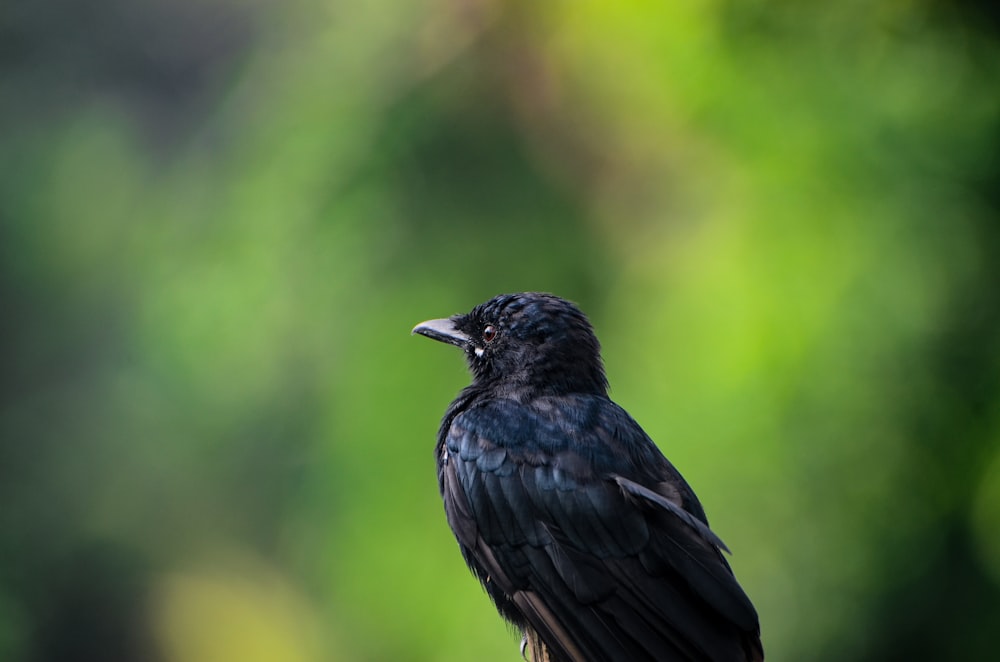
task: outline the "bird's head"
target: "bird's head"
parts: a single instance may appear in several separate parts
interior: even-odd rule
[[[538,293],[503,294],[475,307],[469,313],[419,323],[412,332],[458,346],[464,350],[476,384],[514,392],[547,395],[573,393],[607,393],[607,384],[600,355],[600,345],[586,316],[572,303],[550,294]]]

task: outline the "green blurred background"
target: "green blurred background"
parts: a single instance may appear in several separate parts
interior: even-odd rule
[[[518,660],[517,645],[459,559],[436,492],[432,451],[439,416],[468,378],[459,353],[408,334],[415,322],[463,311],[499,292],[545,289],[575,300],[591,315],[603,344],[614,398],[634,415],[696,488],[759,614],[770,660],[988,659],[1000,615],[1000,19],[991,2],[917,0],[616,2],[460,0],[345,2],[201,0],[13,0],[0,10],[0,660],[166,662],[372,660]]]

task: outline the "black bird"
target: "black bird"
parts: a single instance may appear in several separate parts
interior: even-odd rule
[[[648,660],[763,660],[757,613],[719,550],[729,550],[709,528],[704,511],[691,488],[630,415],[609,399],[599,343],[586,316],[573,304],[550,294],[524,293],[497,296],[466,314],[419,323],[412,331],[464,349],[474,380],[448,408],[439,430],[436,451],[438,480],[448,520],[466,561],[504,618],[521,630],[535,660],[624,662]]]

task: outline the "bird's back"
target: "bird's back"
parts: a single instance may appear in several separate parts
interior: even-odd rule
[[[762,660],[756,611],[731,573],[692,490],[631,417],[603,394],[573,394],[516,400],[469,388],[453,405],[438,436],[438,476],[448,518],[469,565],[507,620],[538,634],[552,660]]]

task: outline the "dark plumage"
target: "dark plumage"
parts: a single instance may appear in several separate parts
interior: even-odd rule
[[[439,484],[448,520],[468,565],[482,583],[502,616],[524,632],[537,660],[544,656],[553,661],[763,660],[757,614],[719,550],[725,546],[709,528],[703,509],[693,491],[637,423],[609,398],[597,340],[586,317],[573,304],[549,294],[525,293],[499,296],[462,315],[421,323],[413,332],[463,348],[475,379],[448,408],[439,430],[436,451]]]

